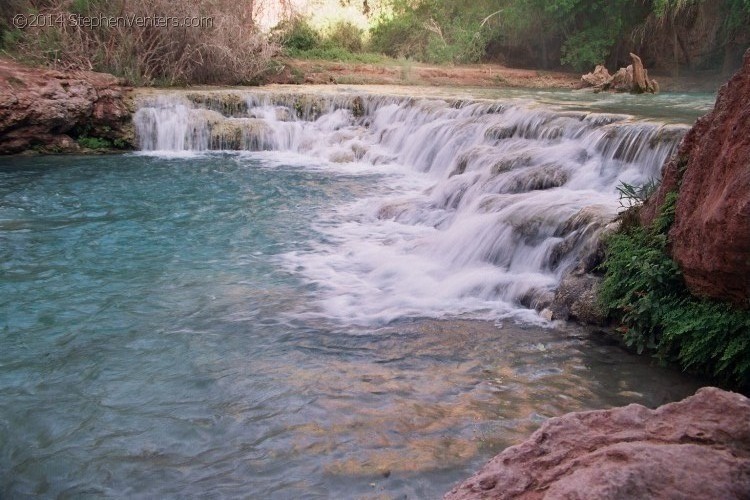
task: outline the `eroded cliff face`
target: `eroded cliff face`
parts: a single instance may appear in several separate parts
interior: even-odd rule
[[[17,153],[34,148],[46,152],[69,152],[81,149],[80,143],[87,144],[80,138],[97,139],[100,145],[108,144],[122,148],[131,147],[133,140],[129,88],[112,75],[90,72],[67,72],[27,67],[8,60],[0,59],[0,154]]]
[[[677,152],[665,166],[662,183],[658,191],[644,206],[641,213],[641,220],[646,226],[651,224],[669,192],[678,192],[674,223],[669,233],[671,255],[679,265],[689,289],[697,295],[731,302],[742,307],[750,306],[750,49],[745,54],[742,68],[721,88],[713,111],[699,119],[683,140]]]
[[[702,388],[692,397],[651,410],[636,404],[609,410],[574,413],[550,419],[525,442],[507,449],[493,459],[473,476],[457,486],[444,497],[450,500],[572,498],[602,499],[621,498],[747,498],[750,491],[750,400],[742,395],[713,388]]]

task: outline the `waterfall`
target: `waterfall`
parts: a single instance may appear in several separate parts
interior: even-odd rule
[[[393,189],[335,212],[325,230],[333,242],[316,244],[312,251],[285,255],[289,264],[325,290],[322,307],[340,316],[363,321],[384,321],[405,315],[482,314],[494,315],[547,305],[562,276],[569,271],[619,209],[617,190],[619,183],[641,184],[659,176],[661,165],[674,150],[689,127],[636,120],[632,116],[541,107],[528,98],[502,101],[437,98],[419,99],[405,96],[346,93],[302,94],[257,90],[239,91],[184,92],[143,99],[134,118],[138,141],[143,151],[196,151],[225,150],[293,152],[333,166],[342,165],[388,173]]]

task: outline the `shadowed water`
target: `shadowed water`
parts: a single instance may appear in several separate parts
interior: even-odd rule
[[[209,153],[178,158],[146,156],[3,158],[0,163],[0,498],[178,498],[193,497],[294,498],[435,498],[506,445],[518,442],[547,417],[571,411],[638,402],[652,407],[691,394],[698,384],[678,374],[650,366],[648,359],[634,357],[574,327],[544,328],[512,321],[491,322],[457,318],[444,310],[432,320],[413,313],[391,321],[353,326],[342,313],[320,305],[321,298],[334,301],[342,290],[312,279],[304,266],[319,250],[347,252],[342,233],[330,233],[340,223],[356,223],[356,213],[341,208],[372,197],[390,196],[408,181],[390,172],[359,171],[265,153]]]

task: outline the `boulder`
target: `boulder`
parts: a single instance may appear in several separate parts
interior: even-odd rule
[[[548,420],[525,442],[507,449],[495,457],[478,472],[445,495],[446,500],[576,498],[597,499],[626,498],[702,498],[747,499],[750,495],[750,399],[738,394],[707,386],[683,401],[665,405],[653,410],[637,404],[606,410],[572,413]]]
[[[617,92],[648,93],[657,93],[659,89],[658,83],[648,77],[648,72],[644,67],[640,57],[630,52],[632,64],[624,68],[620,68],[614,75],[610,75],[606,68],[601,65],[597,65],[594,71],[581,77],[581,88],[592,87],[595,92],[606,90]]]
[[[112,75],[81,71],[69,72],[27,67],[9,60],[0,59],[0,154],[18,153],[31,148],[53,151],[66,151],[79,149],[75,139],[82,136],[93,137],[115,141],[124,146],[132,145],[133,135],[129,97],[129,88]]]
[[[549,308],[553,320],[574,320],[584,324],[595,325],[605,325],[607,317],[598,303],[598,293],[603,277],[592,274],[572,271],[564,276],[555,292],[554,298]]]
[[[633,65],[628,65],[627,67],[619,69],[612,77],[609,88],[617,92],[631,92],[633,81]]]
[[[741,307],[750,307],[750,133],[750,49],[745,54],[743,67],[720,90],[713,110],[698,120],[682,141],[677,151],[664,167],[660,188],[641,208],[641,223],[650,225],[658,213],[668,193],[674,191],[678,193],[674,222],[669,233],[670,253],[681,269],[687,286],[693,294],[730,302]]]
[[[632,84],[631,91],[635,93],[655,93],[658,87],[649,79],[647,70],[644,67],[640,57],[635,54],[629,53],[632,60],[632,76],[633,80]]]
[[[576,256],[577,266],[564,274],[548,307],[546,315],[556,320],[573,320],[583,324],[602,326],[607,324],[607,315],[598,302],[599,289],[603,280],[599,267],[605,256],[604,241],[607,235],[617,232],[620,222],[611,222],[607,208],[599,205],[586,206],[569,219],[561,229],[560,234],[568,233],[563,240],[552,249],[550,257],[553,268],[572,254]]]
[[[584,87],[599,87],[603,86],[609,82],[612,78],[607,69],[602,65],[597,65],[593,72],[586,74],[581,77],[581,81]]]

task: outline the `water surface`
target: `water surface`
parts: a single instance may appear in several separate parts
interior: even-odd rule
[[[0,399],[0,495],[4,498],[52,497],[69,498],[178,498],[204,496],[276,498],[435,498],[507,445],[520,441],[546,418],[567,412],[638,402],[652,407],[691,394],[698,385],[673,372],[660,369],[572,326],[540,327],[513,320],[481,321],[441,314],[431,319],[416,314],[357,326],[319,303],[337,296],[302,268],[298,257],[338,245],[329,230],[341,208],[368,197],[389,195],[395,189],[387,174],[354,171],[261,153],[206,153],[182,157],[138,156],[7,158],[0,160]]]

